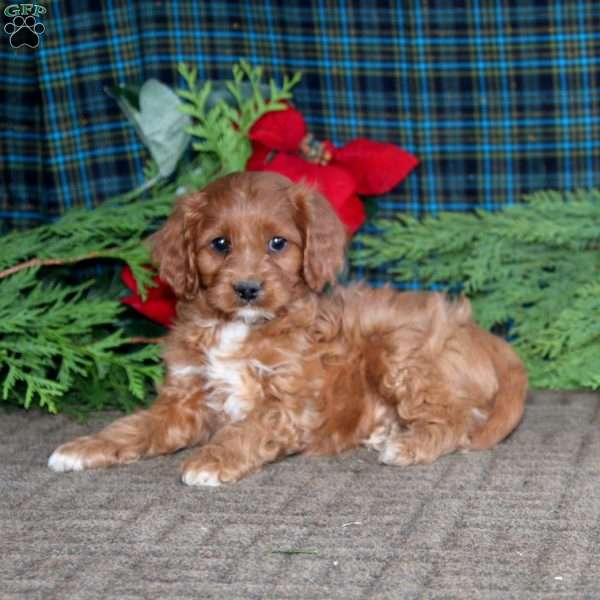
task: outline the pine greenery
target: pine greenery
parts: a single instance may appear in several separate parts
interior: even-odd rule
[[[37,407],[52,412],[66,411],[81,417],[92,410],[113,409],[130,410],[146,402],[162,374],[158,346],[145,338],[164,333],[118,301],[126,292],[117,275],[123,263],[131,267],[142,293],[151,283],[145,239],[169,215],[176,194],[202,187],[215,177],[243,169],[251,150],[247,134],[254,121],[268,111],[282,109],[300,75],[284,79],[282,86],[261,84],[262,71],[243,62],[233,68],[233,79],[220,88],[208,82],[198,86],[196,70],[183,65],[178,68],[188,88],[176,91],[183,101],[179,108],[192,119],[186,131],[192,136],[195,153],[183,159],[170,179],[162,178],[160,165],[151,161],[145,173],[147,183],[131,193],[106,201],[94,210],[74,208],[54,223],[0,237],[0,398],[5,406]],[[350,258],[357,265],[383,269],[394,283],[417,279],[427,284],[441,284],[453,292],[460,290],[472,299],[477,320],[484,326],[507,333],[528,366],[532,387],[567,389],[600,387],[600,191],[570,193],[540,192],[525,198],[525,202],[494,213],[478,211],[472,214],[445,213],[419,221],[407,215],[392,221],[373,221],[378,233],[360,235]]]
[[[284,108],[280,101],[291,97],[291,89],[299,79],[299,75],[285,79],[281,88],[270,81],[270,97],[263,97],[261,83],[262,71],[242,62],[233,69],[234,80],[226,85],[233,100],[213,99],[210,111],[205,109],[213,88],[209,81],[198,89],[194,69],[179,66],[189,88],[177,92],[184,101],[178,108],[193,117],[189,132],[196,139],[194,156],[184,160],[169,181],[161,177],[160,165],[151,162],[146,170],[146,180],[152,184],[105,202],[93,210],[73,208],[55,222],[25,231],[15,231],[0,238],[0,399],[8,406],[38,407],[53,412],[66,411],[81,417],[90,411],[111,408],[130,410],[146,401],[153,387],[163,377],[157,343],[140,343],[140,333],[165,331],[150,324],[119,301],[127,292],[119,280],[118,272],[125,263],[129,265],[143,294],[152,283],[148,268],[149,252],[144,240],[169,214],[177,194],[202,187],[215,177],[243,168],[249,155],[248,131],[256,119],[267,111]]]
[[[217,102],[209,109],[208,102],[214,87],[209,80],[201,87],[197,89],[197,70],[182,64],[178,69],[188,86],[189,90],[179,90],[178,94],[189,102],[182,107],[182,111],[193,118],[194,123],[187,131],[199,141],[193,142],[193,148],[202,153],[208,158],[213,158],[220,167],[220,175],[243,170],[251,154],[251,146],[248,135],[253,123],[267,112],[286,108],[284,101],[292,98],[291,89],[300,81],[300,73],[296,73],[291,79],[284,75],[283,87],[279,89],[274,80],[270,79],[268,100],[263,97],[261,82],[264,70],[260,67],[253,69],[246,61],[242,61],[233,67],[234,81],[226,83],[226,88],[235,101],[235,106],[222,102]],[[219,125],[224,121],[231,125],[224,128]],[[247,79],[249,94],[243,83]]]
[[[3,365],[2,400],[20,404],[26,408],[35,405],[56,413],[63,397],[82,376],[106,380],[107,385],[125,378],[129,393],[139,401],[143,401],[148,391],[148,380],[155,381],[162,375],[155,345],[150,345],[122,353],[129,341],[122,329],[113,329],[122,309],[114,299],[95,298],[87,293],[94,281],[69,286],[59,282],[39,281],[37,267],[22,271],[7,279],[0,295],[0,361]]]
[[[493,213],[477,211],[473,214],[445,213],[419,221],[406,215],[392,221],[376,221],[377,234],[359,236],[357,247],[352,254],[354,264],[384,270],[391,280],[399,283],[417,279],[427,284],[441,284],[451,291],[460,290],[472,299],[477,320],[484,326],[506,332],[528,367],[531,386],[538,388],[573,389],[583,388],[600,389],[600,222],[600,190],[560,194],[552,191],[539,192],[526,197],[524,202]]]

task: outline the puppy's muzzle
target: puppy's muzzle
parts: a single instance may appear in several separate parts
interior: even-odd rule
[[[251,281],[240,281],[233,286],[235,292],[239,298],[248,303],[256,299],[260,293],[262,286],[261,282]]]

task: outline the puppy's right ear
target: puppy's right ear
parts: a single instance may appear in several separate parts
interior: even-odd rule
[[[161,279],[169,284],[178,298],[190,300],[199,292],[199,277],[196,260],[197,254],[196,241],[206,205],[206,198],[204,192],[196,192],[177,201],[172,213],[162,228],[150,237],[150,241],[152,248],[152,262],[159,267],[159,274]]]

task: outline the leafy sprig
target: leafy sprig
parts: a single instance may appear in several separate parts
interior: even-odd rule
[[[263,71],[261,67],[254,68],[245,61],[233,67],[233,81],[226,82],[225,86],[230,95],[230,102],[222,96],[212,103],[214,85],[209,80],[198,88],[197,77],[197,69],[183,64],[179,65],[179,72],[187,84],[187,89],[179,89],[177,93],[186,101],[179,109],[193,119],[193,124],[186,130],[197,140],[192,144],[194,149],[207,155],[215,157],[219,176],[244,169],[252,150],[248,135],[251,127],[261,116],[271,111],[282,110],[286,108],[284,101],[291,99],[293,87],[300,81],[301,74],[297,73],[289,79],[286,75],[280,88],[272,78],[269,82],[267,99],[262,85]]]
[[[139,335],[152,327],[118,301],[125,291],[113,267],[120,269],[125,262],[131,268],[143,298],[152,283],[146,237],[170,214],[176,196],[202,187],[217,175],[244,168],[249,154],[248,131],[256,119],[266,112],[283,108],[281,101],[289,99],[300,75],[284,79],[281,89],[273,81],[267,90],[261,83],[263,71],[244,63],[233,68],[234,80],[219,88],[208,82],[196,90],[197,70],[180,67],[189,85],[184,109],[197,117],[196,127],[202,126],[209,137],[195,146],[197,152],[191,159],[185,154],[183,129],[190,123],[179,111],[183,103],[161,83],[155,81],[141,87],[139,104],[128,90],[112,90],[126,108],[152,157],[145,169],[145,182],[133,191],[105,201],[95,209],[72,208],[54,223],[5,235],[0,240],[0,399],[7,404],[69,412],[78,416],[103,408],[130,410],[145,402],[162,375],[157,344],[147,342],[165,331],[160,327],[149,335]],[[81,283],[92,274],[95,279]]]
[[[129,393],[141,400],[146,392],[146,379],[157,380],[162,375],[157,346],[150,346],[127,352],[130,341],[121,330],[111,330],[123,309],[116,301],[86,296],[93,281],[67,287],[59,282],[42,282],[37,279],[38,269],[32,268],[18,273],[7,280],[0,295],[0,360],[3,376],[0,388],[3,401],[19,399],[26,409],[35,404],[52,412],[57,412],[57,402],[73,385],[76,378],[85,376],[91,371],[103,378],[110,370],[121,370],[127,380]],[[106,378],[104,383],[110,387],[111,378]]]
[[[600,388],[599,360],[600,352],[600,328],[597,317],[600,312],[600,190],[569,193],[539,192],[526,197],[524,203],[508,207],[496,213],[479,211],[474,214],[445,213],[419,221],[409,217],[377,222],[378,234],[358,236],[359,246],[351,255],[355,264],[384,270],[390,278],[399,283],[416,278],[427,284],[438,284],[450,289],[460,289],[472,299],[477,319],[485,327],[509,328],[511,339],[528,367],[532,386],[543,388]]]

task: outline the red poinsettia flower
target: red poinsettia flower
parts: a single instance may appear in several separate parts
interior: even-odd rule
[[[253,146],[253,153],[246,166],[246,170],[273,171],[284,175],[296,182],[304,181],[317,187],[330,202],[340,219],[352,234],[360,228],[366,219],[364,205],[358,194],[377,195],[389,191],[405,178],[418,163],[416,157],[394,145],[359,138],[338,149],[331,142],[314,143],[308,132],[302,113],[291,107],[282,111],[268,112],[252,126],[249,136]],[[176,316],[176,298],[169,286],[156,276],[152,278],[158,287],[148,288],[146,301],[141,300],[131,269],[126,266],[122,272],[122,281],[134,293],[121,301],[151,319],[169,327]]]
[[[293,181],[305,181],[316,186],[328,200],[350,233],[355,233],[365,221],[366,217],[364,206],[358,195],[377,195],[389,191],[404,179],[419,162],[414,156],[393,144],[376,142],[366,139],[357,139],[338,149],[328,141],[315,144],[308,133],[302,113],[291,107],[284,110],[267,113],[254,124],[249,134],[253,147],[253,153],[246,166],[246,170],[273,171],[285,175]]]
[[[170,287],[156,276],[152,277],[157,286],[148,288],[146,301],[142,300],[139,294],[137,284],[132,272],[129,266],[125,266],[121,273],[121,278],[123,282],[134,294],[122,299],[122,303],[127,304],[147,317],[167,327],[173,323],[176,313],[176,298]]]

